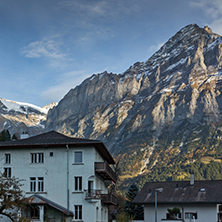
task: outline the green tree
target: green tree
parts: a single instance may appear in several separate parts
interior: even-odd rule
[[[14,134],[13,133],[12,140],[18,140],[18,137]]]
[[[139,190],[136,184],[132,184],[129,188],[127,193],[126,194],[126,201],[124,205],[124,211],[131,217],[133,217],[133,219],[143,219],[144,210],[142,206],[143,205],[139,205],[132,203],[132,202],[136,196]]]
[[[1,131],[0,136],[0,141],[10,141],[11,137],[10,133],[8,132],[10,131],[3,129],[5,130]]]

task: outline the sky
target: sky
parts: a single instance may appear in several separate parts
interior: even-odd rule
[[[207,25],[216,33],[222,35],[222,0],[115,0],[0,0],[0,77],[1,81],[0,98],[29,103],[39,106],[43,106],[53,102],[58,102],[67,94],[70,89],[74,88],[91,75],[106,71],[118,74],[122,73],[135,63],[145,61],[171,37],[182,28],[187,25],[195,23],[201,27]]]

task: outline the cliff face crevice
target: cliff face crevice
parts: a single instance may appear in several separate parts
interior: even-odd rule
[[[82,84],[71,90],[60,102],[57,107],[49,112],[46,124],[46,129],[55,129],[61,131],[70,131],[70,135],[77,135],[83,137],[97,138],[98,136],[105,137],[111,133],[108,133],[112,128],[116,130],[123,124],[129,122],[132,117],[136,115],[138,106],[142,105],[144,100],[148,97],[154,97],[145,105],[152,108],[149,119],[142,122],[148,122],[152,130],[159,130],[167,125],[174,127],[174,122],[178,122],[180,118],[188,118],[191,122],[203,119],[199,114],[209,116],[208,121],[217,121],[221,118],[217,98],[220,94],[220,90],[215,91],[217,83],[220,79],[221,70],[220,66],[221,60],[221,37],[211,32],[209,27],[201,28],[196,25],[189,25],[180,30],[176,35],[171,38],[146,62],[137,62],[122,74],[116,74],[104,72],[93,76],[85,80]],[[131,100],[130,106],[125,107],[124,101]]]
[[[54,109],[49,112],[46,123],[46,130],[56,130],[74,136],[97,139],[101,139],[107,146],[117,159],[129,152],[128,159],[133,159],[130,155],[132,150],[146,150],[141,152],[141,166],[134,170],[141,175],[141,168],[144,174],[151,167],[157,167],[164,159],[161,153],[165,152],[174,159],[187,152],[190,136],[196,126],[214,126],[222,123],[222,99],[221,95],[222,89],[222,37],[212,32],[209,27],[201,28],[196,25],[187,25],[166,42],[151,58],[144,62],[137,62],[123,73],[115,74],[106,72],[92,76],[74,89],[70,90]],[[168,159],[163,164],[169,164],[173,159]],[[144,147],[153,147],[148,151]],[[147,162],[147,169],[143,166]]]

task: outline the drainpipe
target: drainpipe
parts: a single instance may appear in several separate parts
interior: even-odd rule
[[[68,145],[66,145],[67,153],[67,208],[69,211],[69,149]]]
[[[182,210],[181,214],[181,218],[184,222],[185,221],[184,218],[185,220],[184,209],[184,208],[185,207],[181,206]]]

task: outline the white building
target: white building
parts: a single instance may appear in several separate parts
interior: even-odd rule
[[[139,193],[138,193],[133,202],[135,203],[144,204],[144,222],[164,222],[162,221],[171,222],[175,221],[182,222],[222,222],[222,180],[202,181],[196,181],[192,180],[190,181],[182,181],[160,182],[147,182]],[[180,213],[172,216],[168,213],[168,209],[172,209],[175,207],[180,209]]]
[[[64,220],[68,221],[101,222],[108,222],[108,208],[109,204],[116,204],[116,199],[114,195],[108,193],[107,185],[116,182],[116,175],[109,165],[115,163],[111,155],[103,143],[96,140],[92,140],[73,138],[68,137],[54,131],[46,133],[25,139],[14,141],[0,143],[0,164],[1,170],[5,172],[9,177],[14,176],[24,180],[23,190],[25,191],[25,196],[28,197],[32,207],[23,212],[23,215],[38,221],[59,221]]]

